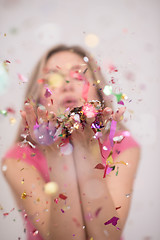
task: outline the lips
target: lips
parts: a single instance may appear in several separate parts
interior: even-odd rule
[[[65,97],[62,101],[62,104],[65,108],[70,107],[71,108],[76,107],[78,102],[76,98],[68,96],[69,97]]]

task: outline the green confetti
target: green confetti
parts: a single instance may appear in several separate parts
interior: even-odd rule
[[[118,168],[117,166],[116,177],[118,174],[119,166]]]

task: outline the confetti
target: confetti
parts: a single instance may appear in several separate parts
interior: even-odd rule
[[[120,206],[115,208],[117,209],[116,210],[120,209],[122,207]]]
[[[95,213],[95,217],[98,217],[99,214],[102,209],[101,207],[97,209]]]
[[[62,208],[61,211],[63,214],[65,212]]]
[[[24,199],[22,200],[26,199],[27,195],[26,192],[23,192],[21,196],[21,199]]]
[[[97,46],[99,42],[99,39],[97,35],[93,34],[87,34],[85,37],[85,44],[88,46],[93,48]]]
[[[36,236],[38,234],[38,230],[34,230],[33,232],[33,236]]]
[[[37,126],[35,125],[34,133],[35,137],[39,144],[40,143],[42,145],[51,145],[55,140],[55,138],[56,128],[54,124],[50,123],[49,124],[44,122],[45,123],[43,123],[38,126],[37,124]]]
[[[2,170],[4,173],[7,169],[7,165],[3,165],[2,168]]]
[[[111,219],[104,223],[104,225],[112,224],[114,226],[118,225],[117,224],[117,220],[118,222],[119,218],[114,216],[114,217],[111,218]]]
[[[45,184],[44,189],[45,193],[51,195],[55,194],[55,192],[56,194],[59,188],[57,183],[55,182],[49,182]]]
[[[63,199],[64,200],[68,199],[66,198],[68,197],[63,194],[59,194],[59,198]]]
[[[19,73],[17,73],[19,80],[23,83],[29,82],[28,81],[28,79],[21,74]]]
[[[62,74],[58,73],[53,73],[49,74],[49,75],[47,79],[47,82],[49,86],[49,87],[54,88],[61,87],[64,81],[64,78]]]
[[[107,67],[109,68],[109,73],[116,72],[118,72],[118,70],[115,65],[111,64]]]
[[[88,56],[87,58],[86,56],[82,59],[86,62],[89,62]]]
[[[129,198],[131,194],[130,192],[129,194],[125,194],[126,197]]]
[[[122,135],[114,137],[113,136],[113,141],[119,143],[124,139],[124,136]]]
[[[119,167],[117,167],[116,176],[117,176],[119,171]]]
[[[71,143],[66,143],[68,144],[61,145],[60,148],[60,152],[64,155],[70,155],[72,153],[73,149],[73,147]]]
[[[96,165],[95,168],[96,169],[105,169],[105,166],[102,164],[100,163]]]
[[[0,110],[0,114],[6,116],[8,115],[6,114],[8,114],[6,110]]]
[[[95,107],[91,104],[86,103],[82,108],[82,110],[84,114],[84,116],[85,114],[87,118],[91,118],[95,117],[97,113]]]
[[[14,125],[16,123],[16,119],[12,117],[12,118],[9,119],[11,125]]]
[[[51,90],[48,88],[47,87],[44,95],[46,98],[47,98],[51,96],[52,94]]]

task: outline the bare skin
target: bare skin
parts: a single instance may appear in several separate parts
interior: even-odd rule
[[[41,150],[43,150],[47,160],[48,166],[51,167],[50,176],[50,180],[58,183],[59,189],[57,195],[65,191],[67,196],[67,205],[71,208],[62,215],[61,209],[64,207],[64,202],[55,203],[54,197],[45,194],[44,189],[44,181],[39,172],[23,161],[13,163],[13,159],[5,159],[4,164],[8,166],[5,176],[11,187],[17,199],[17,203],[23,207],[29,216],[33,216],[37,212],[40,214],[35,218],[29,219],[45,240],[56,239],[54,240],[65,239],[67,240],[74,239],[73,233],[78,239],[85,240],[92,237],[94,240],[105,239],[118,240],[123,230],[128,214],[131,198],[127,199],[124,197],[125,193],[131,192],[139,160],[139,148],[134,148],[126,151],[119,156],[116,161],[125,161],[129,163],[129,168],[122,167],[118,177],[111,173],[109,178],[103,179],[99,171],[94,170],[95,165],[101,161],[101,156],[97,141],[92,138],[94,134],[89,125],[95,120],[92,118],[87,118],[87,125],[82,132],[80,128],[72,132],[71,139],[73,147],[73,153],[67,156],[61,155],[57,146],[60,142],[60,139],[49,146],[40,146],[35,137],[33,130],[37,120],[40,122],[50,122],[56,125],[56,117],[60,108],[62,112],[65,110],[64,101],[65,97],[72,96],[77,106],[85,104],[79,89],[83,89],[83,83],[78,81],[71,82],[69,75],[69,69],[76,65],[83,66],[84,63],[80,56],[69,52],[60,52],[52,56],[46,64],[46,69],[55,69],[56,65],[60,66],[65,74],[65,78],[69,83],[65,83],[54,89],[54,105],[49,105],[50,98],[44,98],[45,88],[42,92],[41,101],[47,110],[39,108],[35,112],[31,104],[26,104],[21,114],[23,120],[24,126],[28,125],[31,138]],[[117,112],[113,113],[111,108],[105,108],[102,114],[104,122],[111,118],[119,122],[126,108],[120,108]],[[114,216],[119,217],[118,227],[122,230],[119,231],[111,225],[105,226],[104,222]],[[33,198],[26,199],[27,201],[21,200],[20,197],[23,191],[31,192],[33,183],[35,186]],[[91,211],[93,215],[99,207],[103,209],[100,213],[98,218],[94,218],[94,220],[87,220],[87,214]],[[91,86],[87,100],[98,99],[95,89]],[[37,198],[41,199],[40,204],[35,206],[34,202]],[[91,81],[91,74],[88,70],[86,77]],[[22,178],[28,179],[22,187],[21,181]],[[95,188],[94,190],[97,194],[97,199],[90,189]],[[123,205],[119,211],[114,210],[119,205]],[[107,133],[104,129],[102,140]],[[49,112],[54,115],[50,118]],[[25,171],[20,172],[24,166]],[[93,155],[93,148],[96,149]],[[42,219],[37,222],[37,218]],[[47,207],[48,211],[44,211]],[[73,102],[72,107],[75,107]],[[126,182],[126,175],[127,177],[127,185]],[[37,184],[37,177],[39,180]]]

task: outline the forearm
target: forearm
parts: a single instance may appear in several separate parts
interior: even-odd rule
[[[80,189],[80,193],[82,200],[82,205],[85,217],[86,225],[87,230],[89,237],[93,237],[94,240],[105,239],[118,240],[121,235],[121,230],[117,229],[121,227],[120,220],[118,220],[117,225],[113,226],[112,224],[104,225],[104,223],[114,217],[118,217],[117,213],[116,208],[110,194],[109,190],[107,186],[106,179],[103,178],[103,174],[101,170],[93,169],[97,164],[101,162],[101,158],[97,159],[94,155],[79,146],[74,148],[74,156],[77,168],[77,171]]]
[[[52,197],[51,208],[51,216],[50,227],[52,235],[51,239],[56,240],[63,239],[70,240],[75,238],[75,235],[79,239],[86,240],[85,228],[84,230],[83,227],[84,223],[83,219],[79,191],[77,183],[77,178],[75,170],[75,166],[74,164],[72,155],[66,156],[60,156],[58,151],[58,155],[56,158],[56,153],[54,153],[54,160],[50,162],[49,166],[50,165],[52,169],[51,174],[51,180],[57,183],[59,187],[58,192]],[[60,193],[67,197],[66,198],[60,197]]]

